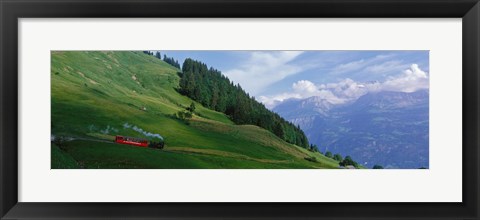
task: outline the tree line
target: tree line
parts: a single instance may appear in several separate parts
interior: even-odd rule
[[[175,60],[173,57],[167,57],[165,53],[163,56],[163,60],[161,54],[159,51],[156,51],[155,53],[152,51],[143,51],[143,53],[153,56],[154,56],[159,59],[162,60],[167,63],[179,69],[180,69],[180,65],[178,61],[179,60]]]
[[[339,162],[339,165],[343,167],[346,167],[350,165],[356,167],[354,168],[359,168],[361,167],[357,162],[353,160],[351,156],[347,156],[344,158],[343,159],[342,155],[337,153],[335,154],[329,151],[324,152],[324,153],[318,150],[318,146],[312,143],[308,149],[313,152],[317,152],[329,158],[333,159],[338,162]],[[376,165],[372,168],[375,169],[383,169],[383,167],[379,165]]]
[[[234,123],[239,124],[249,124],[256,125],[273,133],[280,138],[291,144],[295,144],[304,148],[309,149],[310,145],[306,136],[299,126],[287,121],[277,114],[269,110],[261,103],[244,91],[239,84],[235,84],[231,81],[219,71],[213,68],[208,68],[206,64],[189,58],[184,61],[180,75],[181,79],[179,84],[181,93],[200,103],[207,108],[224,113],[229,116]]]

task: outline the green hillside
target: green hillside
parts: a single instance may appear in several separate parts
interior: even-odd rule
[[[68,141],[59,146],[52,144],[52,168],[334,168],[338,167],[338,162],[286,142],[268,131],[254,125],[235,125],[225,114],[207,109],[197,102],[194,117],[187,122],[173,116],[176,112],[184,110],[194,101],[178,92],[180,78],[177,74],[180,70],[152,56],[140,52],[51,52],[51,89],[52,137],[66,137]],[[121,135],[146,138],[148,133],[161,135],[165,140],[165,148],[161,150],[123,145],[113,143],[114,135]],[[305,158],[317,157],[317,162]]]

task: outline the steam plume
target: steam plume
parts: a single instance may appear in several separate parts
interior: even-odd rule
[[[161,135],[145,131],[142,129],[134,125],[133,125],[126,123],[123,126],[125,129],[130,128],[135,131],[137,131],[137,132],[142,134],[148,137],[153,137],[158,138],[163,140],[163,137]]]

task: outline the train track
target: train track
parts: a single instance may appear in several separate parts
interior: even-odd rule
[[[90,141],[94,142],[111,143],[116,143],[113,140],[111,141],[99,139],[90,138],[78,137],[64,137],[66,136],[63,137],[65,141],[73,141],[77,140]]]
[[[99,139],[85,138],[76,138],[76,140],[80,140],[91,141],[96,142],[111,143],[115,143],[112,139],[111,141]]]

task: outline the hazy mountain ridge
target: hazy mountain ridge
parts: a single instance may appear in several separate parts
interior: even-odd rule
[[[294,99],[288,100],[274,108],[277,113],[298,125],[304,130],[311,143],[317,144],[321,151],[329,151],[346,155],[351,155],[354,159],[368,167],[379,164],[389,168],[411,168],[428,167],[429,94],[426,89],[411,93],[397,92],[387,92],[367,93],[353,102],[341,105],[329,105],[325,100],[312,97],[305,99]]]

